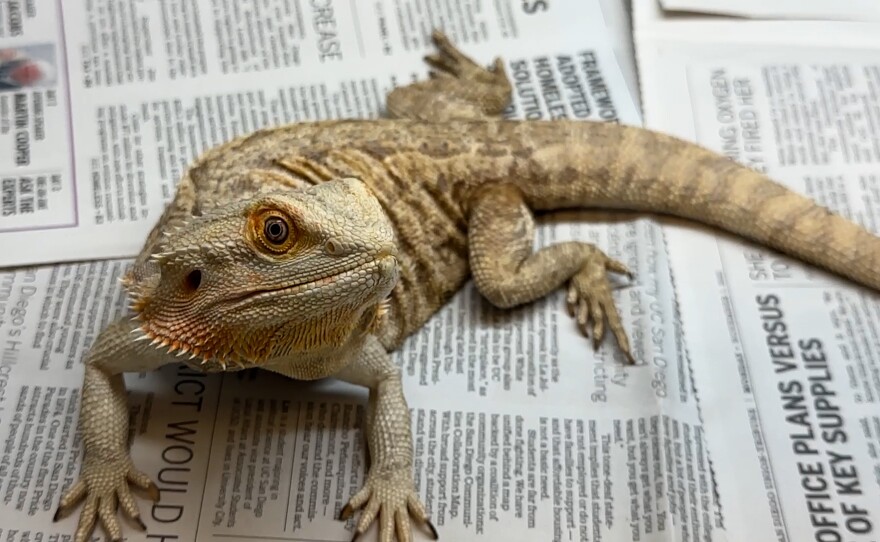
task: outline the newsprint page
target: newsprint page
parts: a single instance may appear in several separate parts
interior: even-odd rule
[[[378,115],[388,89],[427,75],[421,59],[428,52],[431,27],[442,27],[469,53],[490,62],[499,53],[521,64],[511,66],[511,77],[524,77],[521,62],[534,57],[558,72],[559,94],[548,103],[547,114],[614,120],[614,114],[599,107],[610,98],[587,104],[589,64],[615,67],[599,93],[629,95],[616,62],[621,32],[609,32],[605,25],[617,12],[602,12],[596,3],[536,0],[494,2],[439,2],[390,0],[368,4],[331,0],[237,2],[233,1],[193,2],[90,1],[75,9],[63,2],[16,0],[0,11],[0,150],[0,171],[3,175],[0,221],[1,265],[48,263],[94,257],[128,257],[134,254],[172,196],[181,171],[205,149],[261,127],[297,121]],[[8,76],[13,68],[24,63],[42,75],[23,86]],[[524,114],[535,117],[538,105],[524,102]],[[568,114],[560,103],[573,94]],[[566,66],[556,55],[570,56]],[[586,53],[577,49],[594,43]],[[540,89],[542,78],[531,83]]]
[[[261,126],[290,121],[380,114],[383,95],[395,84],[426,76],[427,31],[436,24],[485,64],[500,53],[516,88],[510,118],[565,118],[637,124],[641,121],[609,36],[615,24],[596,4],[572,1],[448,2],[395,1],[360,3],[328,0],[245,2],[85,2],[80,5],[12,0],[4,4],[0,43],[18,59],[39,59],[51,79],[32,87],[0,91],[4,122],[0,144],[3,175],[2,262],[9,267],[0,272],[0,541],[70,541],[80,510],[54,524],[52,518],[61,492],[77,479],[81,444],[76,432],[83,354],[104,325],[127,312],[118,280],[171,193],[184,166],[204,148]],[[723,523],[698,404],[682,343],[663,233],[653,220],[576,214],[544,221],[536,238],[539,246],[574,238],[594,242],[636,272],[634,283],[621,280],[614,293],[640,366],[627,367],[610,339],[596,353],[565,312],[564,292],[515,311],[496,311],[469,285],[397,353],[413,418],[416,486],[443,540],[725,540]],[[208,376],[175,365],[149,374],[128,374],[133,462],[159,484],[161,502],[138,499],[147,532],[125,520],[125,538],[136,541],[343,541],[352,539],[354,522],[336,520],[339,511],[364,480],[365,458],[361,426],[366,390],[334,382],[298,383],[258,371]],[[375,525],[362,539],[375,541]]]
[[[832,2],[821,0],[743,0],[736,1],[724,0],[656,0],[665,12],[675,12],[712,14],[761,19],[810,19],[827,20],[880,21],[880,5],[870,0],[836,0]]]
[[[876,294],[767,250],[724,236],[713,236],[689,227],[666,228],[683,327],[721,501],[722,514],[731,540],[828,541],[875,541],[880,539],[880,302]],[[638,43],[647,125],[700,143],[759,170],[872,230],[880,229],[880,26],[843,23],[766,24],[698,21],[689,26],[652,20],[640,11]]]

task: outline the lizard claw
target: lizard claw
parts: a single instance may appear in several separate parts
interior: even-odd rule
[[[353,542],[365,532],[375,520],[379,519],[379,542],[393,542],[395,533],[399,542],[413,542],[411,518],[415,519],[430,532],[435,541],[439,538],[437,531],[428,518],[424,506],[412,486],[411,476],[408,470],[397,470],[379,475],[370,474],[363,488],[354,495],[341,511],[340,518],[345,520],[351,517],[355,511],[363,507],[363,511],[356,525]]]
[[[593,349],[597,350],[606,333],[605,320],[608,325],[628,363],[635,364],[635,360],[631,352],[628,339],[612,296],[606,273],[610,271],[626,275],[632,280],[633,274],[623,263],[616,261],[598,251],[570,280],[566,302],[569,315],[575,318],[578,326],[584,336],[589,337],[592,331]]]
[[[97,522],[100,521],[110,540],[114,542],[122,539],[122,529],[116,515],[119,507],[143,530],[147,528],[142,520],[136,503],[129,486],[130,483],[145,490],[150,498],[155,502],[159,500],[160,493],[158,488],[147,475],[135,469],[128,456],[117,460],[89,460],[88,456],[84,460],[79,480],[62,495],[52,522],[58,522],[81,501],[85,501],[74,537],[74,542],[86,542],[91,536]]]
[[[339,519],[344,521],[349,519],[353,515],[354,511],[350,504],[346,504],[342,509],[339,516]]]

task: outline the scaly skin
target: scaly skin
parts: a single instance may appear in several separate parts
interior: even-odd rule
[[[532,251],[533,211],[591,207],[647,211],[684,217],[737,234],[874,288],[880,288],[880,238],[748,168],[693,144],[639,128],[575,121],[506,121],[499,118],[510,97],[510,85],[499,60],[487,71],[457,51],[441,33],[434,34],[440,53],[426,58],[434,69],[431,79],[392,91],[388,98],[389,120],[355,120],[298,124],[262,130],[212,149],[193,164],[179,183],[177,195],[151,234],[126,279],[136,320],[116,322],[103,331],[87,356],[80,424],[86,450],[79,482],[61,497],[58,516],[86,499],[74,542],[84,542],[99,518],[111,540],[122,537],[115,506],[137,519],[139,513],[127,485],[133,483],[159,496],[153,484],[132,465],[126,443],[127,417],[122,372],[149,370],[180,359],[209,372],[257,366],[298,379],[339,378],[371,389],[365,430],[371,461],[366,484],[341,512],[344,518],[363,508],[356,530],[360,535],[378,518],[382,542],[411,540],[411,518],[437,537],[413,488],[410,422],[399,371],[387,355],[431,316],[472,276],[479,291],[497,307],[510,307],[533,301],[568,283],[568,310],[597,347],[609,328],[628,361],[633,362],[626,335],[610,294],[606,273],[629,271],[588,243],[568,242]]]

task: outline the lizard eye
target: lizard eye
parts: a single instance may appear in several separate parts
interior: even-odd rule
[[[258,248],[273,255],[282,255],[294,246],[297,240],[297,231],[292,219],[281,211],[270,209],[259,211],[251,218],[250,227],[252,239]]]
[[[289,228],[287,224],[282,218],[272,216],[265,221],[263,230],[266,240],[270,243],[276,245],[280,245],[284,244],[288,237],[289,233]]]

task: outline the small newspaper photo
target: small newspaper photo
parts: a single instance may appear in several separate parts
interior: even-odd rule
[[[4,214],[0,232],[0,535],[1,541],[73,540],[81,507],[53,522],[60,495],[78,480],[83,447],[78,429],[84,356],[104,326],[129,313],[120,280],[162,211],[186,165],[207,148],[259,128],[289,122],[381,115],[388,90],[427,75],[430,30],[441,26],[462,49],[486,66],[500,56],[515,88],[506,118],[532,120],[557,118],[640,125],[625,12],[610,2],[553,1],[463,2],[262,2],[164,3],[142,2],[34,3],[12,0],[0,43],[41,70],[9,71],[19,86],[3,102],[14,114],[1,144],[21,151],[3,162]],[[639,365],[628,365],[610,337],[596,352],[567,313],[564,290],[510,312],[496,309],[469,283],[392,357],[400,368],[412,418],[415,488],[442,540],[725,540],[724,528],[698,401],[684,349],[663,230],[652,218],[562,213],[540,222],[534,243],[539,247],[570,240],[592,242],[635,272],[636,281],[615,283],[613,294]],[[363,484],[368,463],[363,431],[367,390],[336,381],[298,382],[259,370],[207,375],[182,364],[125,376],[132,460],[159,487],[160,501],[135,496],[145,528],[122,518],[123,539],[139,541],[351,541],[358,518],[339,520],[340,509]],[[360,539],[378,540],[375,524]],[[430,538],[416,527],[416,540]]]
[[[0,216],[0,234],[4,240],[4,247],[8,246],[19,232],[69,227],[77,223],[76,209],[71,203],[74,196],[67,181],[71,153],[55,152],[66,146],[69,140],[67,130],[68,101],[67,90],[58,76],[64,67],[54,42],[0,46],[0,149],[0,193],[2,197],[2,212]]]

